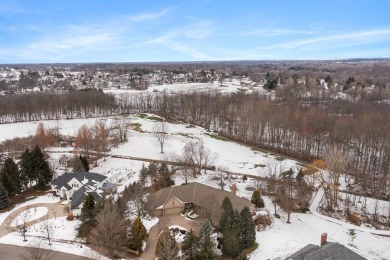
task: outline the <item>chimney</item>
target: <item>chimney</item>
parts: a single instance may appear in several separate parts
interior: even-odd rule
[[[323,233],[321,236],[321,241],[320,246],[324,245],[327,241],[327,233]]]
[[[237,189],[236,183],[235,185],[234,182],[231,186],[231,192],[236,195]]]

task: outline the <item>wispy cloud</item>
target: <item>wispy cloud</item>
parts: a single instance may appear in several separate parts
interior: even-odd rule
[[[342,33],[332,34],[318,37],[308,38],[303,40],[293,41],[278,44],[264,48],[269,50],[272,49],[286,49],[309,48],[312,50],[324,48],[333,48],[349,46],[366,44],[367,43],[390,41],[390,29],[376,29],[378,30],[357,31],[359,32]]]
[[[188,44],[181,42],[177,39],[176,38],[177,34],[171,32],[161,36],[152,39],[145,42],[146,44],[155,45],[160,45],[171,50],[187,55],[195,59],[207,60],[211,60],[211,57],[200,51],[196,48],[193,47]]]
[[[261,28],[263,29],[254,30],[241,33],[240,36],[268,36],[268,37],[293,34],[299,34],[303,35],[314,34],[318,33],[318,31],[312,30],[295,30],[291,29],[275,28]]]
[[[173,8],[167,8],[159,12],[154,12],[139,14],[135,16],[131,16],[130,19],[132,21],[137,22],[141,22],[149,20],[155,20],[163,17],[173,10]]]

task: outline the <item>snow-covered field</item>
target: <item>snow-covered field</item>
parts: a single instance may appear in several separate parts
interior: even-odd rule
[[[24,222],[29,222],[40,218],[46,216],[48,212],[48,208],[46,207],[33,207],[29,209],[22,212],[12,221],[11,226],[14,227],[15,227],[22,224]]]
[[[129,156],[141,158],[162,160],[169,159],[173,154],[180,155],[185,144],[191,141],[202,140],[211,153],[216,155],[215,166],[223,166],[227,171],[234,172],[227,181],[226,190],[230,190],[230,185],[235,183],[238,189],[237,194],[249,198],[252,194],[253,180],[249,177],[246,182],[242,181],[242,175],[266,176],[266,164],[284,164],[283,171],[291,168],[296,172],[301,166],[293,160],[282,158],[278,158],[274,155],[253,150],[248,147],[235,143],[216,139],[205,129],[195,126],[168,123],[168,138],[164,146],[165,153],[161,155],[159,145],[152,133],[153,127],[156,122],[146,117],[142,118],[137,115],[128,116],[131,123],[139,123],[143,133],[130,130],[128,136],[128,141],[113,148],[107,158],[98,162],[98,166],[94,167],[91,171],[106,175],[117,183],[119,192],[127,185],[139,179],[139,171],[144,163],[147,166],[147,162],[122,158],[113,158],[109,155],[121,156]],[[285,214],[281,213],[283,219],[275,219],[272,226],[263,231],[257,233],[258,249],[251,255],[251,259],[282,259],[308,244],[319,244],[321,234],[327,231],[329,240],[338,242],[349,247],[369,259],[390,259],[390,238],[373,235],[369,232],[351,231],[349,225],[343,226],[336,222],[327,221],[315,214],[308,213],[304,214],[293,213],[291,217],[291,224],[285,224]],[[4,125],[0,125],[1,141],[9,138],[25,136],[35,133],[38,122],[29,122]],[[74,135],[82,124],[92,125],[97,119],[87,119],[63,120],[59,122],[62,134]],[[76,222],[59,221],[59,217],[55,223],[57,235],[73,241]],[[78,245],[61,243],[52,245],[55,250],[84,255],[85,251]],[[192,181],[197,181],[218,188],[218,183],[212,177],[216,177],[214,172],[208,170],[207,174],[202,174]],[[52,161],[58,160],[62,154],[71,155],[72,147],[66,148],[52,148],[48,150]],[[12,233],[0,239],[1,243],[24,245],[18,234]],[[29,201],[15,208],[36,203],[49,201],[56,202],[53,198],[41,197]],[[149,229],[158,222],[157,218],[149,220],[143,219],[144,225]],[[184,182],[179,173],[174,178],[176,184],[179,185]],[[273,208],[268,198],[264,197],[267,208],[272,212]],[[10,212],[0,214],[0,224],[11,213]],[[56,121],[48,121],[45,125],[56,124]],[[37,225],[35,234],[40,233]],[[387,210],[381,205],[381,212]],[[109,124],[111,118],[105,118]],[[219,84],[211,84],[218,88]],[[174,89],[179,87],[170,86]]]

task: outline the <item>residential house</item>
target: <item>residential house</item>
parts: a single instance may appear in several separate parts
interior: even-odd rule
[[[52,190],[60,197],[67,200],[71,200],[71,208],[73,215],[78,216],[82,213],[81,212],[82,204],[86,196],[90,193],[95,197],[95,200],[99,200],[103,191],[102,186],[106,186],[106,176],[100,174],[87,172],[69,172],[65,173],[52,181],[51,186]]]
[[[366,260],[366,259],[343,245],[339,244],[340,243],[327,242],[327,235],[325,232],[321,237],[321,246],[310,244],[304,247],[295,253],[285,259],[286,260]]]
[[[253,210],[254,210],[254,205],[248,200],[238,196],[233,192],[224,191],[196,182],[188,184],[164,188],[156,192],[149,195],[148,198],[147,206],[151,211],[152,215],[157,216],[179,214],[184,210],[194,210],[200,213],[208,210],[212,207],[221,207],[225,197],[228,197],[232,203],[234,209],[240,211],[246,206]]]

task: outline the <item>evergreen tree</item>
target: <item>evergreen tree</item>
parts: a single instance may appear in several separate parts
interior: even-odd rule
[[[53,174],[48,163],[45,158],[39,146],[35,146],[35,147],[31,152],[28,148],[22,153],[21,158],[20,164],[21,170],[21,179],[24,180],[25,184],[35,182],[38,189],[43,189],[49,184],[53,177]]]
[[[20,176],[20,172],[17,165],[16,164],[13,159],[14,158],[7,158],[5,161],[0,173],[0,181],[2,182],[8,193],[8,194],[12,196],[21,192],[22,185]]]
[[[21,158],[20,164],[21,174],[22,178],[21,178],[24,182],[25,187],[27,187],[27,183],[30,182],[30,183],[35,180],[37,176],[34,176],[35,173],[33,165],[33,161],[31,153],[29,149],[27,149],[22,153]]]
[[[140,173],[139,182],[143,185],[141,186],[145,186],[147,179],[148,174],[148,170],[143,163],[141,170],[140,169]]]
[[[137,217],[133,222],[131,231],[130,236],[130,248],[134,250],[142,250],[143,242],[144,241],[147,239],[148,235],[146,229],[141,220],[140,217]]]
[[[44,154],[39,146],[35,146],[33,150],[30,152],[31,160],[31,171],[32,173],[30,175],[32,179],[30,179],[30,181],[35,180],[37,185],[38,189],[42,190],[49,184],[53,177],[53,174],[48,163],[45,158]]]
[[[233,212],[233,207],[231,202],[229,198],[227,197],[225,197],[223,201],[222,206],[223,211],[221,215],[220,226],[220,227],[223,232],[225,225],[230,217],[231,215],[232,217],[234,210]]]
[[[9,206],[9,199],[7,191],[3,185],[1,181],[0,182],[0,209],[5,208]]]
[[[39,172],[38,177],[36,183],[36,189],[41,190],[45,190],[47,184],[42,174],[40,173]]]
[[[185,235],[185,236],[181,249],[182,249],[182,253],[184,257],[184,259],[189,260],[195,260],[199,259],[199,252],[200,248],[199,241],[198,237],[196,236],[192,229]]]
[[[159,176],[159,180],[161,184],[162,187],[169,187],[174,184],[172,180],[171,179],[171,175],[172,175],[168,167],[165,163],[162,163],[159,168],[158,170]]]
[[[166,226],[161,233],[158,239],[155,253],[159,260],[173,260],[178,259],[178,255],[179,249],[178,245],[175,239],[170,233],[170,232]]]
[[[89,172],[90,168],[89,163],[86,157],[87,156],[84,156],[80,155],[79,157],[79,161],[80,160],[83,167],[84,171]]]
[[[264,206],[264,202],[262,198],[261,199],[261,194],[259,189],[256,189],[253,193],[252,195],[251,202],[252,203],[258,208],[263,208]]]
[[[248,207],[244,207],[240,214],[241,216],[241,233],[240,240],[242,249],[248,248],[254,244],[256,240],[256,236],[255,225],[254,221],[253,221],[251,213]]]
[[[223,253],[231,257],[236,257],[240,254],[241,250],[239,236],[236,225],[235,224],[233,220],[233,218],[229,218],[227,222],[225,225],[223,232],[222,249]]]
[[[89,193],[85,199],[81,211],[81,220],[83,221],[87,221],[92,222],[94,219],[96,215],[96,209],[95,211],[96,206],[96,202],[94,197],[93,195]]]
[[[199,235],[200,248],[199,253],[199,259],[211,260],[214,259],[214,244],[211,238],[212,228],[210,221],[207,218],[202,224]]]

